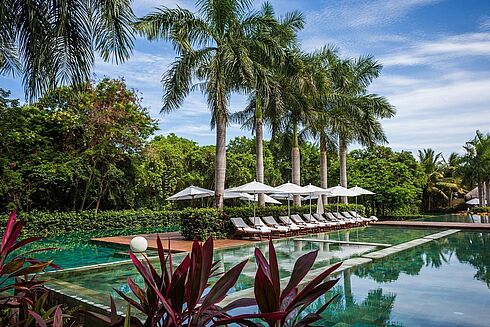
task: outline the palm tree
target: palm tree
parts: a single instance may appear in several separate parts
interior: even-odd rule
[[[443,159],[441,152],[436,154],[434,150],[429,148],[427,149],[419,150],[419,161],[427,177],[426,183],[424,189],[424,208],[429,211],[431,210],[434,200],[434,195],[437,195],[451,202],[451,194],[449,197],[446,193],[452,194],[455,191],[460,191],[461,189],[454,177],[445,177],[444,172],[445,167],[442,163]]]
[[[490,203],[490,133],[484,134],[480,131],[476,131],[476,135],[472,140],[468,141],[464,147],[466,153],[462,160],[462,164],[459,173],[463,176],[463,180],[472,187],[476,184],[478,187],[478,197],[481,205],[484,205],[485,201],[485,192],[486,194],[486,200],[487,204]]]
[[[94,49],[106,60],[123,61],[130,56],[133,45],[133,30],[131,25],[134,17],[131,7],[132,0],[99,0],[33,1],[1,0],[0,5],[0,74],[22,75],[26,98],[31,100],[62,84],[82,84],[89,79],[94,60]]]
[[[233,115],[233,119],[238,122],[251,129],[255,132],[256,148],[256,181],[264,182],[263,132],[264,116],[264,112],[268,112],[270,107],[269,103],[275,101],[274,105],[276,110],[283,110],[282,106],[279,87],[277,81],[277,77],[284,65],[286,58],[288,49],[295,44],[297,31],[304,27],[304,19],[301,13],[296,11],[286,14],[284,18],[276,20],[273,8],[269,3],[265,3],[262,7],[262,13],[263,17],[277,23],[272,25],[273,28],[264,29],[264,26],[260,26],[254,33],[254,38],[261,40],[270,44],[269,48],[265,52],[263,47],[258,47],[251,49],[251,56],[254,62],[254,79],[249,81],[249,88],[253,90],[248,106],[244,111]],[[261,207],[265,206],[265,198],[263,194],[259,194],[258,200]],[[253,121],[251,120],[253,114]]]
[[[250,13],[251,0],[224,0],[220,1],[200,0],[196,2],[197,14],[181,8],[173,9],[163,7],[139,20],[135,25],[136,29],[150,40],[170,40],[179,56],[163,77],[164,92],[162,112],[167,112],[178,108],[191,90],[198,89],[206,95],[212,116],[211,126],[216,128],[215,191],[215,205],[222,209],[226,169],[226,131],[229,115],[229,99],[232,92],[242,90],[248,90],[249,81],[254,81],[256,64],[252,52],[256,49],[261,48],[268,52],[269,46],[265,39],[255,38],[257,31],[273,29],[276,22],[257,12]],[[201,82],[193,86],[193,78],[197,78]]]
[[[335,97],[329,96],[324,104],[331,129],[338,137],[339,160],[340,166],[340,184],[347,188],[347,167],[346,160],[348,143],[357,142],[362,145],[370,146],[387,141],[379,119],[394,117],[396,110],[384,97],[374,94],[368,94],[367,89],[373,79],[379,76],[382,66],[371,56],[360,57],[355,60],[343,60],[336,56],[330,56],[329,70],[332,82],[332,88],[330,92]],[[347,204],[347,198],[343,197],[342,202]]]

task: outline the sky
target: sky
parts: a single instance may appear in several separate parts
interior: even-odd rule
[[[396,150],[406,150],[416,153],[418,149],[430,147],[445,154],[455,151],[461,153],[463,144],[472,138],[477,130],[490,131],[490,0],[270,0],[278,16],[294,10],[300,10],[306,18],[305,28],[298,35],[304,51],[312,51],[327,44],[333,44],[339,47],[342,56],[352,58],[362,55],[373,55],[383,66],[381,76],[373,83],[368,91],[387,97],[397,110],[396,117],[382,121],[390,146]],[[180,108],[169,114],[159,114],[163,91],[160,81],[168,66],[175,58],[175,52],[169,44],[162,41],[152,42],[137,37],[133,55],[127,62],[117,65],[97,59],[94,69],[94,79],[109,77],[123,77],[129,86],[138,90],[152,117],[158,120],[159,134],[173,133],[196,141],[200,144],[215,144],[215,133],[210,127],[210,115],[204,96],[197,92],[190,94]],[[191,10],[195,9],[194,0],[134,0],[135,14],[142,16],[161,6],[173,7],[177,5]],[[23,99],[23,90],[20,78],[0,77],[0,87],[11,90],[13,96]],[[231,112],[244,109],[247,99],[245,95],[233,95],[230,106]],[[250,131],[241,129],[239,125],[233,124],[228,127],[228,140],[240,135],[251,136]],[[254,1],[254,5],[259,8],[263,1]]]

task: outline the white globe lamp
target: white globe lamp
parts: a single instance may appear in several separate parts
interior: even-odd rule
[[[130,242],[130,247],[131,251],[137,253],[141,253],[146,251],[148,247],[148,242],[145,238],[141,236],[136,236],[138,237],[134,237]]]

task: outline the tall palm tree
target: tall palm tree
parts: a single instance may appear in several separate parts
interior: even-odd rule
[[[476,135],[472,140],[468,141],[464,147],[466,153],[462,160],[462,164],[460,170],[460,174],[462,175],[465,182],[473,187],[476,183],[478,187],[478,197],[481,205],[484,205],[486,199],[487,204],[490,203],[490,133],[484,134],[480,131],[476,131]]]
[[[392,118],[397,110],[385,98],[376,94],[368,94],[367,89],[373,79],[379,76],[382,67],[372,56],[362,56],[354,60],[343,60],[336,56],[331,56],[329,69],[332,82],[332,88],[331,93],[336,95],[327,101],[325,105],[331,129],[338,137],[339,160],[340,166],[340,184],[347,188],[347,167],[346,160],[348,143],[356,142],[366,146],[370,146],[387,141],[379,119]],[[343,197],[342,202],[347,203],[347,198]]]
[[[62,84],[82,84],[89,79],[94,60],[94,49],[106,60],[123,61],[130,56],[133,45],[133,30],[131,24],[135,18],[131,8],[132,0],[81,0],[35,1],[1,0],[0,5],[0,74],[22,75],[26,98],[31,100]]]
[[[422,166],[427,177],[426,183],[424,189],[424,209],[431,211],[434,201],[434,195],[441,197],[450,202],[452,193],[461,189],[454,177],[446,177],[444,174],[445,167],[442,162],[443,158],[442,153],[437,153],[431,148],[427,149],[419,150],[418,157],[419,155],[419,161]]]
[[[194,89],[198,89],[206,95],[212,117],[210,125],[216,129],[215,190],[215,205],[222,209],[226,167],[226,131],[229,115],[229,99],[232,92],[240,90],[249,90],[249,81],[254,81],[256,64],[252,53],[253,49],[261,48],[268,52],[269,44],[263,38],[255,38],[257,30],[269,30],[274,28],[276,22],[260,13],[250,11],[252,3],[250,0],[223,0],[219,1],[200,0],[196,1],[197,13],[180,8],[172,9],[163,7],[139,20],[134,26],[139,32],[150,40],[166,40],[171,41],[178,55],[177,59],[163,77],[164,92],[162,112],[167,112],[179,107],[188,93]],[[197,78],[201,82],[193,85],[193,78]]]
[[[260,26],[254,33],[254,38],[262,40],[269,44],[269,48],[265,49],[261,47],[252,48],[251,55],[254,62],[254,79],[249,81],[249,86],[253,91],[247,108],[242,112],[236,113],[233,117],[234,120],[255,131],[256,151],[256,181],[264,182],[263,134],[264,116],[264,112],[269,111],[270,102],[275,101],[275,109],[282,110],[282,106],[279,86],[277,82],[277,77],[284,65],[287,55],[288,48],[295,45],[296,39],[296,34],[304,25],[304,19],[302,14],[296,11],[288,13],[283,17],[276,20],[274,11],[272,5],[266,2],[262,7],[262,14],[264,18],[269,19],[277,24],[271,24],[270,28],[264,29],[264,26]],[[261,207],[265,206],[265,198],[263,194],[259,194],[258,200]],[[253,113],[253,123],[250,119]]]

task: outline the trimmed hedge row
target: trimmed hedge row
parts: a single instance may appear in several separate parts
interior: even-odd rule
[[[149,228],[157,229],[161,227],[166,230],[170,227],[180,228],[182,235],[187,239],[192,239],[204,240],[211,236],[216,239],[226,238],[233,233],[233,227],[229,221],[229,217],[240,217],[244,218],[253,216],[253,206],[243,206],[241,207],[226,207],[222,213],[215,209],[209,208],[190,208],[182,210],[163,210],[159,211],[145,210],[100,211],[68,212],[39,212],[35,211],[28,214],[20,213],[20,217],[26,221],[24,232],[27,235],[52,236],[69,232],[88,231],[130,230],[127,232]],[[288,209],[284,206],[268,206],[264,208],[256,207],[256,216],[274,216],[287,215]],[[309,206],[305,205],[300,207],[292,206],[291,213],[305,214],[310,212]],[[355,204],[339,204],[339,211],[354,210]],[[330,204],[325,206],[325,211],[336,211],[337,204]],[[358,205],[358,211],[364,214],[364,206]],[[312,206],[312,212],[316,212],[316,206]],[[5,225],[6,220],[2,220],[2,225]]]
[[[119,211],[100,211],[96,214],[95,211],[71,212],[38,212],[34,211],[28,214],[20,213],[20,217],[26,221],[24,232],[27,234],[32,234],[44,236],[62,234],[67,232],[84,231],[97,231],[121,229],[138,229],[150,227],[156,228],[161,227],[179,226],[183,215],[188,214],[183,211],[175,211],[167,210],[163,211],[141,210],[123,210]],[[1,222],[5,225],[5,219]]]
[[[490,213],[490,206],[485,206],[481,207],[475,207],[471,209],[474,213]]]

